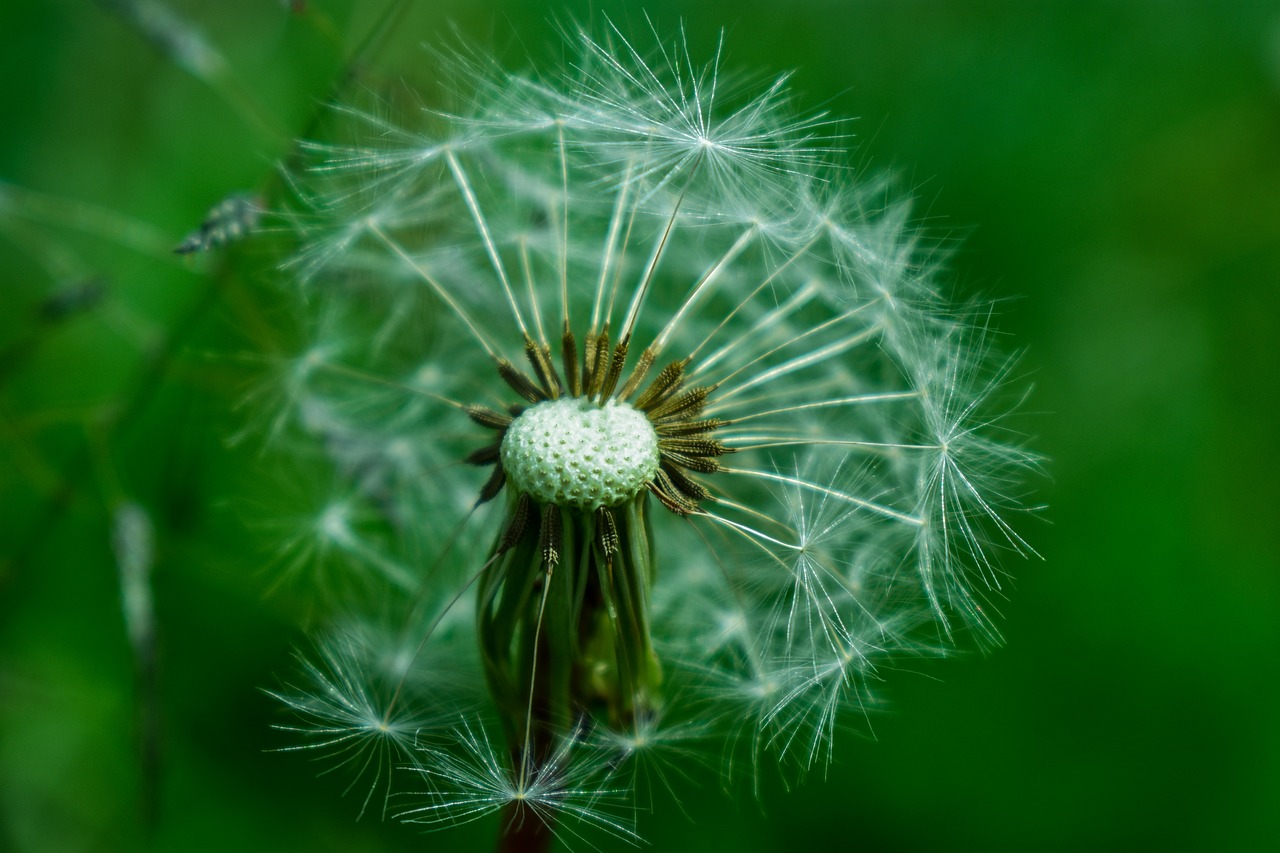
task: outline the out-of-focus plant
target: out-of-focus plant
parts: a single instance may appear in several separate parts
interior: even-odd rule
[[[301,2],[276,10],[276,20],[319,58],[314,74],[317,91],[301,94],[307,120],[287,128],[198,22],[160,0],[101,0],[98,8],[76,8],[74,20],[59,18],[63,10],[32,9],[33,19],[55,21],[67,32],[100,27],[90,43],[107,51],[125,42],[145,57],[161,57],[147,81],[159,88],[184,74],[195,80],[238,128],[245,145],[215,167],[250,159],[262,181],[247,193],[229,190],[202,221],[160,221],[21,182],[9,174],[0,175],[0,242],[10,275],[3,298],[6,322],[0,339],[0,486],[17,501],[0,548],[0,601],[8,604],[35,586],[27,578],[47,573],[40,563],[70,517],[87,520],[97,539],[79,547],[114,557],[118,601],[101,600],[102,610],[119,612],[121,645],[132,659],[136,764],[132,771],[137,812],[141,835],[154,831],[161,817],[164,718],[159,660],[165,626],[155,603],[154,574],[165,572],[166,549],[180,535],[169,526],[191,525],[183,513],[205,498],[193,483],[176,484],[169,469],[153,482],[154,469],[180,467],[193,431],[185,422],[156,425],[157,411],[168,412],[174,398],[202,393],[223,410],[234,406],[235,397],[207,393],[230,387],[199,348],[225,312],[256,319],[263,304],[242,288],[241,271],[226,250],[256,230],[259,206],[279,197],[284,183],[266,163],[277,158],[286,162],[297,134],[305,134],[322,115],[316,97],[335,97],[357,79],[364,59],[406,4],[390,1],[365,38],[349,47],[326,10]],[[58,673],[29,672],[7,654],[1,672],[0,726],[21,742],[28,705],[72,689],[58,683]],[[39,804],[40,773],[24,779],[21,759],[0,786],[19,794],[5,807]],[[82,145],[96,154],[108,130],[86,123]],[[12,841],[32,843],[22,833],[42,812],[38,805],[14,823]],[[174,198],[190,203],[189,174],[168,175]],[[93,587],[99,565],[84,565],[76,586]],[[119,103],[135,109],[148,92],[118,92]],[[55,155],[41,153],[31,171],[39,172]],[[161,120],[155,133],[182,133]],[[249,321],[244,339],[266,326]],[[69,161],[66,173],[93,168]],[[137,445],[145,445],[145,464],[138,465]],[[0,846],[12,840],[6,825]]]

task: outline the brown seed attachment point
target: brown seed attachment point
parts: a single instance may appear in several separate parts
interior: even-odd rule
[[[524,402],[506,406],[506,413],[478,405],[465,407],[471,421],[502,434],[498,441],[472,452],[465,461],[477,465],[496,464],[494,473],[482,489],[480,503],[490,500],[510,481],[522,501],[532,500],[544,506],[595,511],[600,548],[607,555],[616,546],[616,521],[606,509],[640,489],[650,490],[668,509],[684,516],[698,511],[698,503],[711,495],[691,474],[712,474],[721,469],[717,458],[734,450],[711,435],[731,421],[720,419],[697,419],[717,386],[684,387],[690,358],[671,362],[657,374],[632,404],[626,403],[643,384],[657,357],[654,347],[644,349],[628,377],[625,372],[630,340],[625,337],[611,347],[608,326],[588,332],[580,359],[577,340],[566,321],[562,332],[560,358],[564,379],[551,358],[549,346],[524,335],[523,350],[534,375],[530,376],[505,359],[497,359],[498,375]],[[636,426],[612,423],[624,409],[642,424],[653,444],[642,450],[634,446]],[[545,528],[540,535],[544,541],[550,534]],[[549,539],[542,544],[556,551]]]
[[[544,564],[549,567],[553,567],[559,562],[563,535],[562,521],[559,507],[554,504],[548,503],[543,508],[540,533],[539,546]]]

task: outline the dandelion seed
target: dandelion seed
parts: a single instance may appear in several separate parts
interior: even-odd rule
[[[391,774],[396,766],[412,759],[414,743],[439,724],[440,708],[424,708],[424,695],[401,696],[395,681],[386,678],[366,642],[353,632],[334,632],[320,644],[320,662],[301,661],[306,680],[302,686],[289,685],[284,691],[270,693],[295,713],[299,721],[276,728],[304,736],[305,743],[282,750],[310,752],[330,766],[323,772],[348,771],[352,779],[345,789],[347,793],[361,784],[368,785],[358,813],[363,814],[381,791],[381,811],[385,817],[392,789]]]
[[[347,485],[346,497],[314,518],[292,561],[344,559],[404,605],[408,659],[389,688],[400,713],[412,716],[406,673],[423,650],[466,638],[475,651],[456,660],[487,688],[488,713],[459,710],[422,738],[393,737],[369,721],[390,719],[367,693],[365,663],[330,651],[309,673],[320,693],[290,695],[285,704],[321,722],[322,746],[368,755],[368,743],[385,743],[428,789],[399,818],[436,827],[502,813],[502,833],[534,850],[592,829],[634,838],[613,801],[636,783],[635,763],[657,744],[674,745],[673,758],[718,733],[746,746],[755,773],[771,755],[805,769],[826,763],[846,718],[865,718],[878,703],[870,686],[895,658],[940,652],[962,627],[995,637],[984,601],[1000,586],[994,546],[1031,553],[1005,516],[1019,508],[1013,483],[1035,459],[1002,432],[996,390],[1009,379],[1007,369],[985,376],[982,336],[956,318],[935,286],[936,262],[911,232],[905,205],[885,202],[886,183],[857,183],[830,163],[838,157],[820,118],[796,116],[781,78],[753,92],[722,72],[719,46],[709,67],[695,65],[683,35],[648,55],[614,29],[604,40],[573,36],[576,59],[556,73],[506,74],[483,62],[458,62],[463,108],[401,123],[378,111],[343,108],[371,141],[307,146],[312,168],[291,176],[299,250],[289,265],[319,323],[307,358],[282,371],[275,425],[296,424]],[[356,536],[353,507],[382,516],[386,536]],[[324,334],[340,315],[342,335]]]
[[[433,827],[461,825],[505,810],[506,835],[538,837],[543,831],[559,835],[567,848],[580,836],[581,829],[559,827],[562,816],[572,816],[583,826],[599,830],[626,841],[638,840],[625,810],[620,807],[626,790],[615,785],[608,764],[599,760],[600,750],[580,740],[576,731],[566,733],[557,749],[534,764],[509,765],[504,755],[487,737],[483,724],[463,718],[455,728],[456,750],[430,749],[419,752],[419,762],[411,768],[431,786],[417,795],[426,801],[397,814],[402,821]]]

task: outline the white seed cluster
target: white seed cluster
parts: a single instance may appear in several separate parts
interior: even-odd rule
[[[501,444],[501,461],[508,478],[517,491],[526,493],[539,502],[587,510],[618,505],[635,496],[659,469],[658,436],[647,417],[629,405],[610,401],[600,406],[580,398],[563,398],[540,403],[524,411],[508,428]]]

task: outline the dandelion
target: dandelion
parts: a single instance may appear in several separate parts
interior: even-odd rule
[[[1031,551],[1005,517],[1018,509],[1017,476],[1036,459],[1002,428],[996,393],[1009,374],[987,354],[978,313],[952,309],[937,290],[937,260],[910,225],[909,205],[843,167],[824,118],[795,111],[782,78],[762,86],[694,62],[683,37],[645,53],[615,30],[602,40],[578,33],[568,66],[542,75],[505,73],[482,61],[452,60],[462,108],[393,121],[386,108],[340,110],[355,126],[350,143],[307,143],[310,166],[289,176],[298,204],[274,215],[299,241],[289,266],[316,327],[294,369],[284,370],[269,433],[276,444],[327,459],[344,495],[289,538],[287,564],[340,558],[374,590],[369,617],[347,598],[345,619],[380,621],[398,609],[400,627],[367,648],[328,644],[305,670],[312,686],[280,693],[314,746],[383,790],[402,784],[401,819],[439,827],[500,812],[504,849],[545,850],[557,836],[569,848],[591,829],[637,838],[619,799],[640,776],[664,778],[704,741],[727,736],[754,775],[772,758],[805,770],[828,760],[839,729],[876,707],[874,685],[895,659],[946,651],[963,631],[996,642],[988,599],[999,587],[998,550]],[[437,684],[419,663],[444,648],[455,676]]]

